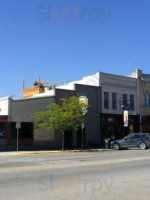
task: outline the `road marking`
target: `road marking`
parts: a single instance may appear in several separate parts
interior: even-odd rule
[[[97,161],[87,161],[83,162],[77,161],[70,163],[62,163],[56,164],[50,163],[52,164],[46,164],[27,166],[8,167],[1,167],[0,174],[3,173],[15,173],[23,171],[33,171],[42,170],[55,169],[68,168],[77,167],[81,167],[95,165],[103,165],[115,163],[131,162],[135,161],[150,160],[150,156],[144,156],[140,157],[136,157],[126,158],[112,159]]]

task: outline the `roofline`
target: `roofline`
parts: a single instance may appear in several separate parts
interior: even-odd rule
[[[109,73],[100,72],[98,73],[109,75],[121,77],[132,79],[136,80],[136,78],[128,76],[122,75],[111,74]]]
[[[51,95],[47,96],[35,97],[25,98],[12,100],[15,102],[22,101],[26,101],[40,99],[53,98],[55,97],[55,95],[51,96],[53,95],[49,96]]]

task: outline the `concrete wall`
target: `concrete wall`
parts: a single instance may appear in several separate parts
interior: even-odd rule
[[[146,107],[144,101],[145,101],[144,98],[144,94],[150,95],[150,74],[144,74],[142,70],[138,70],[138,69],[130,76],[136,78],[137,82],[137,86],[138,94],[137,100],[139,101],[139,112],[142,116],[146,116],[150,115],[150,106],[148,107]]]
[[[34,98],[28,99],[16,100],[12,101],[12,103],[11,107],[9,120],[13,122],[14,122],[18,119],[17,118],[22,122],[32,122],[34,121],[33,117],[35,112],[42,111],[43,111],[47,110],[47,106],[52,103],[54,102],[54,97],[45,97],[41,98]]]
[[[78,81],[70,82],[67,84],[55,87],[58,89],[71,90],[75,90],[75,84],[85,85],[92,86],[99,86],[99,72],[97,73],[96,74],[84,77],[80,80]]]
[[[100,144],[100,114],[102,105],[101,96],[101,87],[90,86],[80,85],[76,84],[75,87],[76,91],[79,96],[86,96],[88,99],[89,106],[86,118],[86,146],[99,146]]]
[[[8,116],[9,112],[9,104],[10,100],[9,97],[5,97],[7,98],[0,98],[0,116]]]
[[[88,112],[86,118],[86,140],[86,147],[92,146],[96,146],[100,145],[100,121],[101,103],[101,89],[100,87],[90,86],[85,85],[75,84],[75,91],[71,91],[67,90],[56,89],[56,94],[55,101],[56,103],[60,103],[60,98],[65,97],[70,97],[74,95],[82,96],[86,96],[88,99],[90,107],[89,106]]]
[[[18,100],[12,101],[9,119],[9,121],[14,122],[16,122],[17,118],[18,118],[20,122],[33,122],[34,124],[34,148],[40,149],[54,148],[58,146],[59,146],[58,143],[57,138],[54,131],[47,131],[44,129],[42,129],[38,128],[36,123],[34,123],[34,118],[33,120],[34,113],[39,111],[43,111],[47,110],[47,106],[52,103],[54,102],[54,97],[44,97],[42,98],[37,98]]]
[[[139,78],[138,82],[139,80],[139,89],[140,93],[139,91],[140,95],[139,97],[140,107],[140,112],[142,116],[146,116],[150,115],[150,107],[145,107],[144,100],[144,94],[150,95],[150,74],[149,76],[149,80],[147,75],[147,80],[143,74],[143,78],[141,81]]]

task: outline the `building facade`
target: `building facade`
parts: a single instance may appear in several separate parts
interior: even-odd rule
[[[80,96],[86,96],[90,106],[86,118],[86,122],[84,130],[84,147],[96,147],[104,144],[104,139],[113,136],[116,138],[122,138],[130,132],[139,132],[141,128],[145,132],[150,132],[150,75],[144,74],[141,70],[137,70],[131,76],[122,76],[99,72],[93,75],[84,77],[78,81],[70,82],[66,84],[55,87],[47,88],[47,87],[40,89],[39,85],[29,88],[23,88],[23,98],[21,99],[15,100],[9,97],[3,98],[0,99],[0,149],[16,149],[16,122],[18,119],[21,123],[21,128],[19,131],[19,143],[20,149],[60,149],[61,147],[62,135],[55,131],[49,132],[39,128],[35,122],[33,117],[36,111],[45,111],[48,105],[55,102],[59,104],[61,98],[70,97],[75,95]],[[65,148],[81,148],[82,140],[81,127],[77,132],[65,133]],[[123,115],[124,107],[128,107],[129,117],[129,122],[128,127],[124,127]]]
[[[103,141],[106,137],[110,138],[112,134],[114,136],[117,138],[121,138],[128,134],[130,131],[137,132],[139,131],[138,124],[139,113],[138,96],[137,82],[135,78],[122,76],[103,73],[100,73],[100,85],[102,88],[102,102],[101,123],[101,136]],[[129,126],[126,128],[124,128],[123,123],[123,111],[122,106],[126,106],[124,105],[128,105],[129,109]]]
[[[132,78],[133,76],[137,81],[138,86],[137,86],[139,93],[139,99],[138,97],[139,102],[140,118],[141,131],[145,132],[149,132],[150,134],[150,74],[144,74],[142,70],[136,70],[136,72],[132,74]]]
[[[0,115],[0,131],[2,135],[0,139],[0,150],[9,150],[16,149],[16,140],[17,136],[16,121],[21,122],[21,129],[19,129],[19,149],[61,149],[62,145],[62,137],[61,133],[54,131],[47,131],[38,127],[33,118],[35,112],[41,111],[45,111],[47,108],[47,106],[54,102],[59,104],[61,98],[65,98],[70,97],[75,95],[82,96],[86,96],[91,106],[88,110],[88,113],[86,117],[86,122],[84,130],[84,147],[100,146],[100,117],[99,113],[101,108],[99,103],[101,98],[101,92],[100,87],[98,87],[87,85],[74,84],[74,90],[62,89],[58,88],[53,90],[53,93],[53,95],[49,95],[50,90],[40,95],[34,95],[30,97],[17,100],[14,100],[8,97],[1,100],[0,107],[3,112]],[[80,148],[82,144],[82,138],[81,129],[80,126],[78,132],[65,133],[65,148]]]

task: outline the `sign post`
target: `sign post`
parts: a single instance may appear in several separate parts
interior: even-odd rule
[[[19,150],[19,129],[21,128],[21,124],[18,120],[18,118],[16,123],[17,135],[17,154]]]
[[[85,125],[83,121],[81,125],[82,131],[82,151],[83,149],[84,145],[83,147],[84,141],[84,131]]]
[[[140,113],[140,131],[142,134],[142,115]]]

